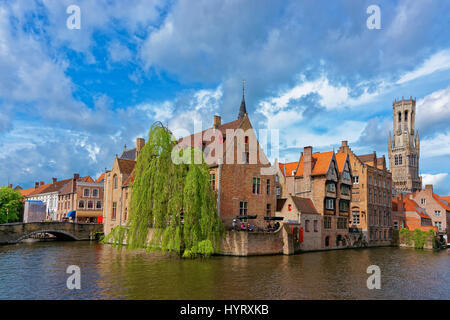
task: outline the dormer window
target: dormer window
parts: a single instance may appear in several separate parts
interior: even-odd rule
[[[326,186],[327,193],[328,192],[334,192],[336,191],[335,184],[333,183],[328,183]]]

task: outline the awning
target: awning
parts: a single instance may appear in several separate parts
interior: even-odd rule
[[[257,215],[250,215],[246,216],[236,216],[236,219],[256,219],[257,217]]]
[[[67,217],[75,217],[76,213],[77,212],[73,210],[71,211],[67,214]]]
[[[280,221],[284,219],[284,217],[277,217],[274,216],[270,217],[264,217],[264,220],[269,221],[276,221],[274,220]]]

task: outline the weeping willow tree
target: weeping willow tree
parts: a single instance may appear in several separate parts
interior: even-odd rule
[[[160,123],[156,123],[150,128],[148,140],[138,156],[135,168],[134,181],[131,187],[130,216],[126,237],[129,248],[146,248],[150,250],[161,250],[167,252],[174,252],[185,257],[208,256],[215,252],[224,230],[223,223],[217,215],[215,196],[210,184],[209,169],[203,160],[201,164],[177,164],[172,161],[172,151],[176,144],[169,130]],[[200,151],[191,148],[180,152],[193,159]]]

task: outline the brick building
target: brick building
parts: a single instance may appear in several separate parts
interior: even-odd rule
[[[322,248],[331,248],[344,247],[349,245],[349,237],[348,222],[350,209],[352,182],[352,174],[349,159],[347,155],[339,155],[337,158],[333,151],[312,153],[312,147],[308,146],[301,155],[300,159],[297,163],[279,164],[279,180],[282,197],[290,195],[311,199],[318,213],[323,216],[322,243]]]
[[[220,116],[214,116],[213,127],[183,138],[179,142],[179,147],[193,146],[202,148],[207,162],[210,167],[211,183],[217,197],[217,205],[218,213],[227,228],[231,228],[232,220],[238,216],[256,216],[256,219],[248,220],[259,229],[265,228],[264,216],[274,216],[276,208],[275,172],[263,171],[271,166],[257,139],[256,134],[248,117],[244,95],[243,96],[237,120],[222,124]]]
[[[142,138],[136,138],[136,147],[127,151],[126,147],[120,157],[116,156],[111,170],[105,172],[105,174],[100,176],[98,181],[103,181],[105,189],[105,204],[103,214],[105,234],[108,234],[114,226],[122,225],[126,225],[128,221],[128,211],[130,198],[129,191],[129,187],[132,180],[132,173],[138,156],[145,144],[145,140]]]
[[[295,223],[299,225],[301,229],[300,234],[297,238],[300,243],[300,250],[305,251],[319,250],[322,249],[322,234],[323,222],[322,215],[318,213],[311,199],[303,198],[289,195],[284,199],[278,199],[276,216],[284,218],[282,223]],[[297,232],[293,234],[297,237]]]
[[[433,226],[431,217],[426,213],[425,209],[421,208],[415,201],[405,196],[401,193],[399,193],[396,198],[392,200],[392,210],[393,228],[397,230],[404,228],[411,230],[418,229],[424,231],[432,230],[437,231],[437,227]]]
[[[351,208],[350,226],[353,230],[357,230],[362,233],[363,239],[369,246],[374,245],[390,245],[392,238],[392,219],[391,196],[392,176],[386,166],[385,156],[377,158],[376,151],[371,154],[356,156],[348,145],[347,141],[343,141],[336,155],[347,154],[352,167],[353,181]]]
[[[58,196],[58,201],[57,220],[62,220],[71,211],[76,211],[77,222],[97,222],[97,218],[102,215],[102,209],[98,209],[97,206],[100,205],[103,207],[103,185],[95,183],[93,179],[89,176],[81,177],[75,173],[72,179],[62,180],[62,183],[67,181],[60,190]]]
[[[448,233],[448,216],[450,213],[450,206],[448,202],[437,194],[433,192],[433,185],[426,185],[425,189],[406,195],[411,199],[415,201],[417,205],[424,209],[432,221],[432,224],[437,227],[438,232],[443,235]]]

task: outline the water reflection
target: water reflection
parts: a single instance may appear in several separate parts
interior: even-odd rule
[[[109,246],[84,242],[52,242],[15,245],[0,247],[0,299],[446,299],[450,299],[449,256],[447,252],[416,251],[412,249],[378,248],[359,250],[342,250],[310,253],[292,256],[236,257],[215,257],[205,260],[186,260],[143,251],[118,250]],[[70,290],[66,288],[66,267],[73,264],[80,266],[82,274],[82,290]],[[382,271],[381,290],[368,290],[366,286],[368,275],[365,270],[372,264],[378,265]]]

